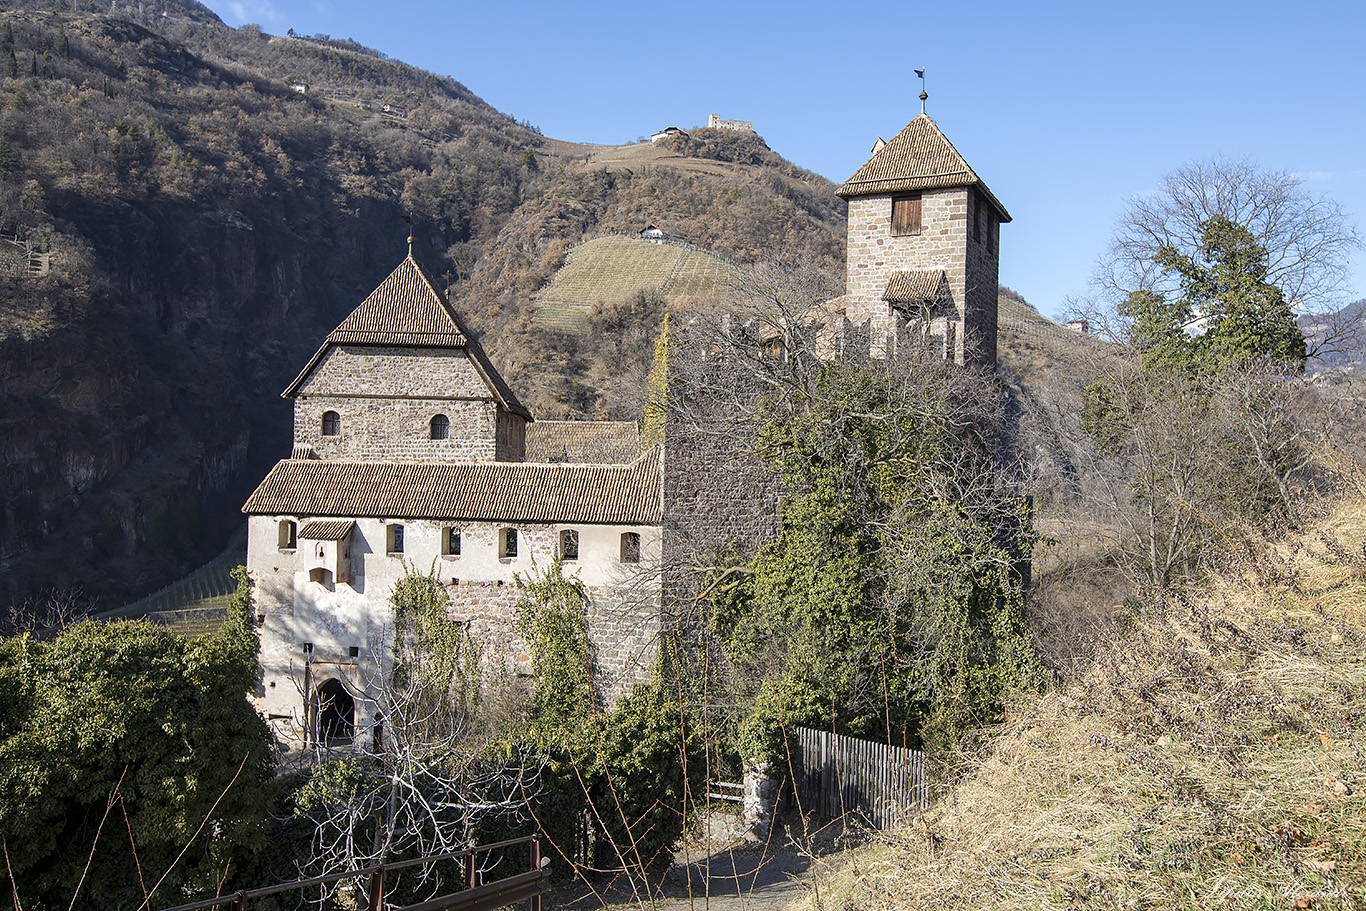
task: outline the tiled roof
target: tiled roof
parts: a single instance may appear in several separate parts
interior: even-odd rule
[[[543,463],[573,463],[630,464],[640,457],[640,438],[637,424],[632,422],[578,421],[540,421],[528,426],[526,433],[525,461]]]
[[[922,113],[915,118],[895,137],[880,149],[838,189],[837,194],[843,198],[952,187],[976,187],[988,197],[1004,223],[1011,220],[1010,215],[930,118]]]
[[[327,520],[325,521],[311,521],[305,524],[298,534],[298,539],[321,541],[342,541],[350,534],[355,523],[351,520]]]
[[[291,399],[331,346],[344,344],[463,349],[497,400],[507,409],[530,419],[530,413],[519,401],[466,328],[428,273],[409,255],[328,337],[309,363],[282,395]]]
[[[453,311],[430,277],[410,255],[328,336],[329,342],[464,347],[467,334]]]
[[[913,270],[894,272],[881,298],[890,303],[931,304],[938,298],[941,287],[948,281],[944,270]]]
[[[528,464],[524,463],[428,464],[303,460],[279,461],[242,508],[246,514],[556,523],[658,525],[662,520],[659,450],[653,450],[629,465]]]

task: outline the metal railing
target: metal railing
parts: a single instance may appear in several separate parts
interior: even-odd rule
[[[518,901],[530,899],[530,911],[541,911],[541,898],[546,890],[549,877],[548,860],[542,861],[538,834],[441,854],[322,876],[295,882],[236,892],[169,908],[165,911],[194,911],[226,905],[233,911],[248,911],[251,899],[336,882],[344,879],[369,876],[366,911],[381,911],[384,907],[385,873],[411,867],[464,858],[465,887],[462,891],[434,898],[405,907],[402,911],[493,911]],[[481,885],[475,886],[478,854],[521,844],[530,844],[530,870]]]

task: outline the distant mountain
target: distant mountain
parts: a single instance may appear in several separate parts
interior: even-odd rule
[[[278,394],[329,330],[403,257],[411,212],[417,255],[436,276],[445,276],[471,322],[532,409],[561,416],[620,409],[594,388],[611,376],[560,354],[571,342],[532,325],[532,298],[575,243],[602,233],[634,233],[649,225],[741,264],[785,253],[842,271],[844,210],[830,183],[785,161],[754,136],[703,130],[676,144],[589,147],[550,140],[496,111],[459,83],[409,66],[353,41],[229,28],[195,2],[105,3],[60,1],[8,3],[0,21],[0,236],[0,363],[0,606],[54,587],[79,587],[107,607],[152,589],[220,550],[243,499],[269,463],[288,451],[292,414]],[[617,319],[636,312],[611,301]]]
[[[1321,370],[1360,369],[1366,361],[1366,299],[1361,299],[1345,306],[1335,313],[1300,317],[1299,323],[1308,343],[1311,356],[1306,368],[1312,373]]]

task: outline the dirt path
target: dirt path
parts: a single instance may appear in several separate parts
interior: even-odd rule
[[[696,842],[677,853],[670,868],[651,877],[648,890],[639,876],[604,877],[590,884],[578,882],[554,888],[545,903],[546,911],[598,911],[602,909],[647,908],[653,911],[780,911],[808,892],[811,868],[843,848],[844,834],[825,829],[796,838],[788,825],[780,824],[767,844],[750,844],[717,838],[710,843]]]

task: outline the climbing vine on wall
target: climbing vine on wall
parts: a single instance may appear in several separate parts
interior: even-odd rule
[[[395,586],[389,600],[394,612],[394,649],[387,689],[394,698],[402,694],[405,702],[429,703],[436,714],[453,713],[456,719],[468,718],[477,709],[482,689],[481,649],[470,635],[466,624],[451,620],[449,616],[449,599],[434,570],[424,573],[407,564],[405,575]]]
[[[1030,685],[1039,671],[1023,612],[1023,578],[1016,569],[1033,544],[1023,504],[990,456],[995,410],[990,382],[964,373],[934,370],[911,378],[883,368],[830,363],[820,366],[809,401],[770,414],[760,437],[761,451],[783,474],[787,489],[781,534],[714,595],[713,628],[725,647],[740,718],[736,749],[754,758],[783,759],[783,734],[799,723],[930,748],[950,745],[968,727],[998,718],[1009,690]]]
[[[592,657],[586,615],[588,596],[583,583],[575,576],[565,576],[561,559],[557,556],[546,569],[514,574],[514,581],[520,594],[517,609],[516,631],[529,646],[536,683],[535,701],[537,716],[562,720],[581,719],[591,714],[598,706],[593,684]]]

